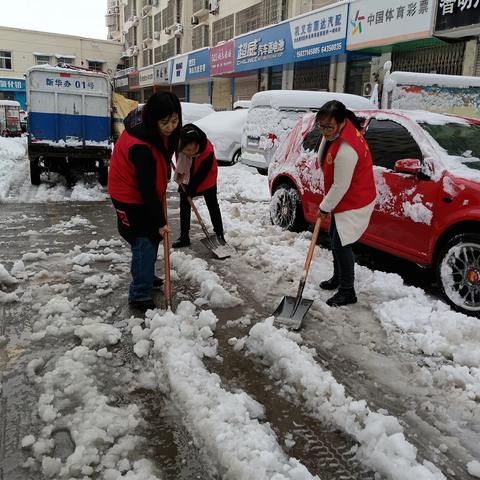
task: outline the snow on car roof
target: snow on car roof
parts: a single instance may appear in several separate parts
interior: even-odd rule
[[[390,110],[385,110],[379,111],[385,113],[388,117],[388,114],[394,114],[406,117],[418,123],[426,123],[434,125],[445,125],[449,123],[455,123],[467,125],[471,124],[466,118],[447,114],[436,113],[423,110],[402,110],[392,109]],[[381,113],[375,116],[380,120]]]
[[[248,109],[241,109],[233,111],[226,111],[214,112],[195,122],[200,128],[208,127],[210,129],[221,130],[230,128],[235,125],[242,125],[246,120],[248,113]]]
[[[345,104],[348,108],[367,109],[371,109],[375,108],[374,103],[368,99],[357,95],[332,92],[322,92],[282,90],[271,90],[255,93],[252,98],[252,108],[259,106],[269,106],[275,108],[319,108],[328,101],[333,100],[338,100]]]
[[[432,86],[436,85],[446,87],[468,88],[469,87],[480,87],[480,77],[466,76],[450,75],[432,74],[395,71],[388,76],[387,88],[391,89],[395,84]]]

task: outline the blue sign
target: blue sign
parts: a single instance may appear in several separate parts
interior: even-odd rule
[[[25,91],[26,87],[25,80],[10,78],[0,78],[0,90],[3,91]]]
[[[192,81],[207,78],[210,76],[210,50],[207,46],[207,48],[190,53],[189,52],[188,59],[186,81]]]
[[[238,72],[291,63],[293,62],[293,53],[292,40],[288,23],[283,23],[273,27],[261,30],[235,39],[235,71]]]
[[[314,13],[293,19],[289,22],[294,52],[294,61],[302,61],[317,58],[337,55],[345,53],[348,16],[348,4],[327,9],[323,9]]]

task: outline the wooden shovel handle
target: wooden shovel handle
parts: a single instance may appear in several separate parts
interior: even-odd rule
[[[303,273],[305,280],[308,273],[313,255],[322,223],[322,218],[318,217],[316,221],[309,248],[304,267]]]
[[[165,232],[163,236],[164,258],[165,281],[164,292],[166,308],[172,308],[172,293],[170,273],[170,254],[169,237],[169,233]],[[163,202],[164,217],[167,225],[168,225],[167,210],[167,206],[166,195]]]

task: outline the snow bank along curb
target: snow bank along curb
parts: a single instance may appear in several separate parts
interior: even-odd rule
[[[137,350],[145,354],[145,341],[148,334],[153,343],[151,358],[160,388],[165,389],[186,418],[187,427],[193,430],[192,435],[223,472],[224,478],[238,479],[247,478],[280,480],[293,479],[297,480],[320,479],[310,474],[306,468],[295,459],[287,457],[276,440],[276,436],[268,424],[263,424],[257,419],[263,415],[263,407],[245,393],[231,393],[221,388],[219,376],[208,372],[202,362],[202,357],[215,357],[217,353],[217,342],[212,336],[218,320],[211,311],[196,312],[195,306],[189,302],[181,302],[175,314],[171,312],[148,312],[146,320],[147,329],[143,330],[137,324],[132,330]]]
[[[424,461],[423,465],[416,461],[416,448],[405,439],[402,426],[395,417],[371,411],[364,400],[356,401],[346,395],[343,386],[337,383],[330,373],[323,370],[313,358],[313,352],[305,347],[301,347],[295,342],[301,340],[299,335],[274,328],[272,317],[252,327],[245,343],[249,352],[262,358],[270,367],[270,372],[272,376],[283,381],[289,390],[294,389],[306,408],[316,418],[335,425],[353,437],[360,444],[356,455],[364,464],[381,474],[396,480],[446,480],[445,476],[430,462]]]

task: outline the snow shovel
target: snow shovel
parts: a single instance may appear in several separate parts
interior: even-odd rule
[[[321,218],[317,218],[314,230],[310,244],[302,275],[300,280],[296,297],[285,296],[273,314],[276,325],[296,330],[300,329],[301,325],[313,302],[313,300],[302,298],[303,291],[313,255],[322,222]]]
[[[166,231],[163,237],[164,255],[165,284],[164,286],[165,308],[173,311],[172,290],[171,286],[170,269],[170,256],[169,233]],[[167,211],[167,207],[166,196],[164,202],[164,214],[165,220],[168,226]]]
[[[194,203],[192,198],[186,194],[186,189],[184,184],[181,184],[181,188],[187,197],[187,199],[205,235],[205,239],[200,240],[218,259],[225,259],[231,257],[230,249],[224,245],[221,245],[216,235],[214,234],[210,234],[200,215],[200,214]],[[172,161],[172,167],[175,172],[176,168],[175,167]]]

